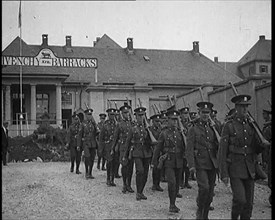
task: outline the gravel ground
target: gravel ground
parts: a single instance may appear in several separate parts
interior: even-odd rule
[[[196,210],[195,200],[197,193],[197,185],[195,181],[190,181],[191,189],[179,189],[184,198],[177,199],[176,204],[181,210],[178,214],[170,214],[168,211],[169,202],[167,188],[167,183],[161,183],[161,187],[164,187],[164,192],[154,192],[150,189],[152,185],[152,174],[150,170],[147,183],[145,187],[144,193],[149,199],[136,202],[135,193],[122,194],[122,179],[115,179],[116,187],[107,187],[106,182],[106,171],[97,170],[95,164],[93,172],[94,180],[86,180],[84,177],[84,165],[81,161],[80,171],[83,173],[79,175],[69,172],[70,166],[70,162],[49,162],[45,163],[31,162],[26,163],[9,163],[8,166],[2,167],[2,219],[78,219],[186,219],[194,219]],[[215,209],[209,213],[209,219],[229,219],[230,215],[232,195],[229,188],[227,188],[221,183],[217,182],[213,204]],[[254,204],[252,219],[271,219],[271,207],[268,201],[270,191],[265,181],[260,184],[256,184]],[[132,186],[135,191],[135,174],[133,173]]]

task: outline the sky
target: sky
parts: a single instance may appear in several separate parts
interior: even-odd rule
[[[241,0],[232,1],[226,0],[184,1],[159,1],[22,1],[21,9],[22,13],[22,38],[27,44],[38,45],[42,44],[42,34],[48,34],[48,45],[65,45],[65,36],[70,35],[72,39],[72,46],[92,46],[97,37],[101,37],[106,34],[122,47],[126,48],[128,36],[133,38],[133,48],[148,49],[181,50],[185,51],[192,50],[194,40],[199,42],[200,52],[212,60],[217,56],[219,61],[238,62],[241,58],[258,40],[260,35],[265,35],[266,39],[271,39],[271,0]],[[18,24],[19,1],[2,1],[2,52],[21,33]]]

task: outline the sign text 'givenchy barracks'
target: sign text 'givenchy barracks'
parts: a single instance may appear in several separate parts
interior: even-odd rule
[[[50,49],[42,49],[37,56],[33,57],[27,56],[2,56],[2,61],[1,61],[3,66],[39,66],[60,67],[65,67],[84,68],[96,68],[97,66],[97,59],[95,58],[76,58],[70,57],[62,58],[56,57]]]

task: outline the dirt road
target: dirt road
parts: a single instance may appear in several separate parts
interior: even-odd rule
[[[106,182],[106,171],[97,170],[95,165],[93,173],[96,179],[90,180],[84,179],[84,165],[81,164],[80,171],[83,173],[79,175],[69,172],[70,164],[67,162],[49,162],[45,163],[31,162],[25,163],[9,163],[8,166],[2,167],[2,219],[74,219],[105,219],[109,218],[116,219],[194,219],[196,208],[195,200],[197,193],[197,185],[195,181],[190,181],[193,189],[179,189],[184,198],[177,199],[176,204],[181,210],[178,214],[169,214],[168,209],[169,204],[167,188],[167,183],[161,183],[161,187],[164,187],[164,192],[154,192],[150,189],[152,185],[152,174],[150,170],[144,193],[148,198],[148,200],[136,201],[135,197],[135,193],[122,194],[122,179],[115,179],[116,187],[107,187]],[[215,208],[209,215],[209,219],[230,219],[231,202],[232,196],[229,189],[225,187],[222,183],[217,182],[213,204]],[[271,219],[271,208],[268,201],[270,190],[266,184],[256,184],[253,214],[251,219]],[[132,186],[135,191],[135,174],[133,174]]]

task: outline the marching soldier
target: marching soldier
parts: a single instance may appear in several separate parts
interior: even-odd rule
[[[186,188],[191,189],[192,187],[188,182],[190,175],[189,169],[186,158],[185,156],[183,159],[184,160],[183,165],[182,174],[180,176],[180,187],[182,188]],[[183,126],[185,130],[184,131],[184,132],[186,136],[189,128],[189,121],[190,123],[189,117],[190,119],[189,112],[189,107],[185,107],[179,110],[180,114],[181,121]]]
[[[134,163],[133,159],[129,159],[129,152],[126,144],[126,140],[129,132],[132,128],[133,124],[130,119],[129,109],[130,111],[131,107],[128,105],[123,105],[120,109],[120,110],[122,114],[122,119],[117,125],[115,132],[115,143],[118,147],[119,151],[119,160],[122,166],[121,170],[123,182],[123,186],[122,193],[126,194],[127,190],[128,192],[133,193],[134,191],[131,186],[131,182],[133,171],[133,167]]]
[[[271,190],[271,195],[270,193],[269,200],[270,204],[272,204],[272,160],[272,146],[271,144],[268,148],[264,149],[263,155],[263,162],[268,165],[267,166],[268,185]],[[272,143],[272,129],[271,124],[272,126],[271,115],[272,113],[270,109],[263,109],[263,117],[265,121],[265,123],[263,127],[263,134],[266,140]]]
[[[167,128],[168,120],[167,111],[161,111],[161,116],[160,114],[161,121],[160,119],[161,126],[161,130],[163,130]],[[163,166],[161,170],[161,174],[160,181],[163,182],[167,182],[165,176],[165,167]]]
[[[103,125],[102,129],[99,135],[99,148],[101,152],[102,150],[102,156],[106,159],[107,163],[107,183],[106,181],[107,186],[117,186],[114,182],[115,172],[115,168],[114,151],[114,133],[116,125],[116,118],[115,120],[116,114],[116,109],[110,108],[106,111],[108,114],[108,120],[105,121]]]
[[[150,117],[150,118],[152,121],[152,127],[151,125],[150,129],[155,138],[158,139],[161,131],[160,116],[161,115],[156,114]],[[154,167],[152,171],[152,175],[153,183],[152,190],[155,191],[161,191],[162,193],[163,189],[160,186],[161,170],[156,167]],[[154,148],[154,146],[151,147]]]
[[[84,152],[85,164],[85,175],[86,179],[95,179],[92,175],[92,171],[95,157],[96,153],[97,144],[96,139],[97,134],[98,135],[99,131],[92,115],[93,111],[93,109],[89,108],[84,111],[84,112],[86,116],[86,120],[84,120],[80,127],[80,130],[79,135],[77,141],[77,146],[80,147],[82,146]]]
[[[198,186],[198,195],[196,200],[198,208],[196,214],[196,219],[208,219],[208,215],[211,203],[213,199],[214,193],[214,189],[216,178],[216,174],[218,167],[217,157],[218,147],[218,141],[212,128],[209,119],[210,115],[213,104],[209,102],[200,102],[196,104],[199,108],[199,118],[193,122],[193,126],[189,130],[187,136],[187,149],[186,154],[189,167],[191,173],[196,173],[196,177]]]
[[[78,115],[74,112],[74,113],[72,116],[72,124],[69,126],[66,139],[67,139],[66,149],[70,149],[70,153],[71,165],[70,172],[74,172],[74,163],[76,160],[76,174],[81,174],[80,170],[79,172],[79,167],[81,159],[81,155],[82,151],[81,146],[78,146],[77,144],[77,140],[80,129],[80,124],[81,126],[80,120]]]
[[[255,169],[257,154],[261,153],[265,145],[261,143],[255,131],[250,117],[247,110],[251,96],[247,95],[237,95],[230,100],[235,104],[236,114],[231,120],[227,121],[223,129],[219,149],[219,164],[221,176],[221,180],[227,185],[229,184],[229,179],[233,195],[231,215],[231,219],[250,219],[251,217],[253,207],[254,187]]]
[[[119,174],[119,169],[120,165],[119,158],[120,157],[119,154],[119,149],[117,144],[115,147],[114,155],[115,165],[114,169],[115,171],[115,178],[121,178],[121,176]],[[122,115],[120,114],[120,110],[118,109],[116,109],[116,116],[117,122],[121,122],[122,118]]]
[[[102,152],[99,152],[99,149],[97,149],[97,154],[98,158],[97,165],[97,169],[99,169],[100,171],[100,163],[102,159],[102,168],[101,168],[102,170],[106,170],[105,165],[106,161],[104,157],[102,157]],[[100,131],[101,131],[104,123],[107,116],[105,113],[101,113],[99,114],[100,120],[100,121],[97,125]]]
[[[175,110],[170,110],[172,111],[167,112],[168,118],[168,124],[166,128],[161,131],[158,141],[158,143],[155,147],[153,156],[152,160],[152,164],[153,168],[158,165],[158,159],[160,152],[164,152],[163,153],[159,160],[163,160],[163,166],[165,169],[165,173],[166,179],[168,183],[168,191],[170,203],[169,212],[177,213],[181,210],[175,205],[176,198],[179,190],[179,181],[181,172],[183,165],[183,159],[185,150],[185,146],[183,141],[183,137],[179,130],[177,125],[178,121],[179,112]]]
[[[139,107],[134,110],[135,111],[137,123],[135,124],[129,132],[126,142],[126,146],[129,148],[132,143],[132,147],[130,150],[130,155],[134,160],[136,171],[136,190],[137,188],[136,199],[139,200],[146,200],[147,198],[143,193],[144,188],[146,184],[148,176],[149,167],[152,155],[152,151],[150,145],[150,139],[148,131],[145,127],[144,123],[146,107]]]

